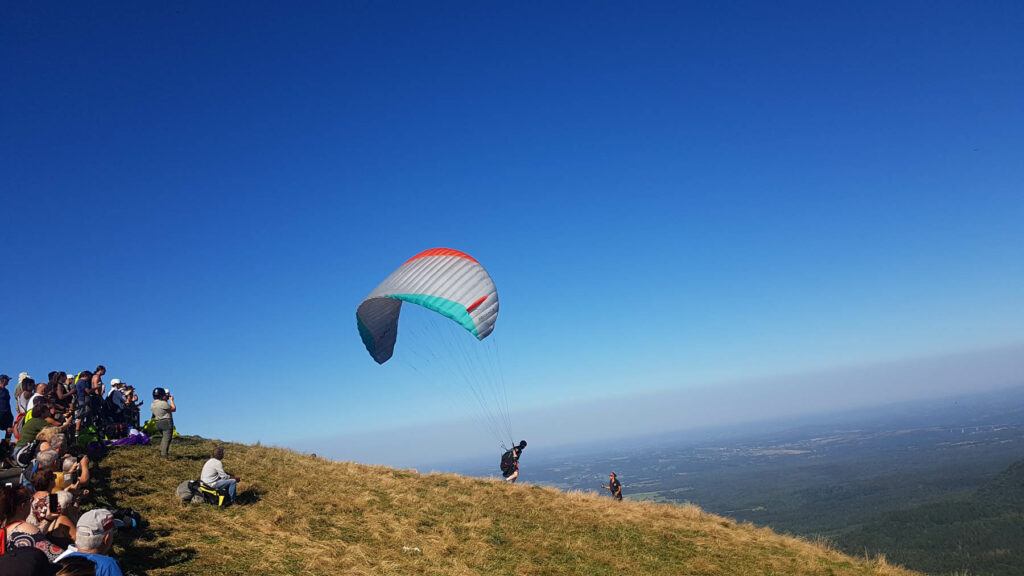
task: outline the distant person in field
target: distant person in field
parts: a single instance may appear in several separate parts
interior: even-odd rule
[[[622,501],[622,486],[615,473],[611,471],[609,478],[609,484],[602,487],[608,489],[611,493],[613,498],[618,501]]]
[[[163,388],[158,387],[153,390],[153,396],[154,400],[151,405],[151,410],[156,423],[157,428],[162,434],[160,448],[160,452],[162,456],[167,457],[173,433],[173,419],[172,414],[176,411],[176,407],[173,395]]]
[[[228,488],[229,496],[232,503],[235,499],[237,483],[240,479],[238,476],[229,474],[225,471],[222,461],[224,454],[224,450],[223,446],[217,446],[213,451],[212,456],[204,465],[201,472],[200,481],[207,486],[214,489]]]
[[[517,479],[519,475],[519,459],[527,444],[526,440],[521,440],[519,444],[514,446],[502,455],[501,466],[503,477],[509,482],[514,483]]]

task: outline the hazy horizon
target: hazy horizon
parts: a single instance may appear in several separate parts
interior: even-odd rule
[[[959,354],[907,359],[804,373],[722,383],[689,389],[681,388],[614,397],[513,413],[517,434],[531,442],[530,454],[552,453],[562,449],[666,433],[764,423],[776,426],[790,418],[805,420],[816,415],[824,416],[867,408],[982,394],[1024,386],[1024,345]],[[296,439],[276,444],[334,459],[403,467],[442,466],[492,456],[499,447],[482,448],[480,438],[486,435],[473,420],[460,420],[417,426],[375,430],[360,434]]]

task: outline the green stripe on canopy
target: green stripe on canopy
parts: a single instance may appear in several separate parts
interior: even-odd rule
[[[437,312],[457,322],[479,339],[479,335],[475,324],[465,306],[459,303],[441,297],[422,294],[388,294],[387,297],[416,304]]]

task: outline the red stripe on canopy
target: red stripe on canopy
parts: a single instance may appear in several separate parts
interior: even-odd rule
[[[472,304],[465,309],[467,313],[471,312],[475,309],[487,299],[486,295],[477,300]]]
[[[462,252],[456,250],[445,248],[432,248],[424,251],[412,257],[403,264],[408,263],[414,260],[421,258],[433,256],[451,256],[464,258],[480,264],[474,258]]]

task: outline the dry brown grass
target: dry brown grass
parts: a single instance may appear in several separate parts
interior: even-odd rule
[[[126,573],[160,575],[282,574],[504,574],[527,575],[569,574],[776,575],[908,575],[912,573],[876,560],[853,559],[819,544],[784,536],[703,512],[698,507],[611,500],[593,493],[563,492],[548,488],[447,474],[428,474],[321,459],[281,449],[228,444],[225,468],[243,477],[240,487],[243,504],[222,510],[208,505],[180,506],[173,493],[179,482],[197,475],[215,442],[187,437],[172,445],[173,461],[160,459],[156,447],[115,448],[100,465],[99,480],[110,487],[98,489],[97,504],[134,507],[142,512],[149,524],[145,534],[135,539],[120,537],[115,551]]]

